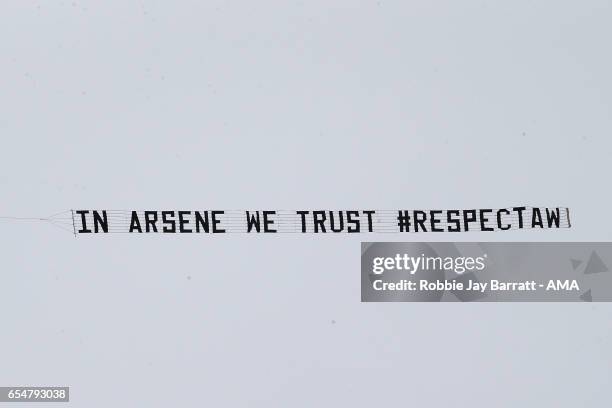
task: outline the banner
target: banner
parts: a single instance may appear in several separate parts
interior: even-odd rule
[[[120,233],[145,234],[151,233],[172,234],[224,234],[228,233],[265,234],[287,233],[302,234],[365,233],[460,232],[479,231],[504,231],[526,229],[557,229],[570,227],[569,209],[562,207],[535,207],[520,206],[498,209],[485,208],[477,209],[425,210],[275,210],[102,210],[86,209],[70,210],[73,234],[97,234]]]

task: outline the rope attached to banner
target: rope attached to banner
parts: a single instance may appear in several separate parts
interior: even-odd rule
[[[24,217],[4,216],[0,216],[0,221],[25,221],[44,222],[52,225],[57,228],[61,229],[68,232],[74,233],[73,222],[73,217],[70,210],[66,210],[61,212],[44,217]]]

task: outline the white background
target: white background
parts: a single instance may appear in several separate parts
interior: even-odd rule
[[[86,2],[3,1],[0,10],[0,216],[44,216],[70,208],[152,209],[493,208],[518,205],[571,207],[573,227],[569,230],[492,233],[350,236],[138,236],[122,235],[77,237],[43,222],[0,221],[1,266],[0,305],[1,385],[70,385],[72,407],[331,406],[501,406],[600,407],[610,404],[610,306],[598,304],[360,304],[360,240],[466,240],[591,241],[610,240],[610,173],[612,117],[611,3],[607,1],[323,1],[164,2],[124,1]]]

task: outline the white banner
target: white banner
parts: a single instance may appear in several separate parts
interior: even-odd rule
[[[214,234],[237,233],[273,234],[278,233],[316,234],[339,233],[380,233],[435,232],[502,231],[522,229],[553,229],[570,227],[569,209],[562,207],[534,207],[520,206],[496,209],[410,210],[405,209],[393,210],[88,210],[71,210],[70,215],[74,234],[142,233],[197,233]]]

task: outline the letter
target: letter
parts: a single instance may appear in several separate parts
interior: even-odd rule
[[[441,270],[443,265],[443,259],[440,257],[427,257],[425,260],[424,270]],[[433,267],[430,265],[433,264]]]
[[[196,219],[196,232],[198,233],[200,232],[200,228],[202,228],[205,233],[209,233],[209,223],[208,212],[204,210],[204,217],[202,217],[202,215],[200,211],[196,211],[195,213]]]
[[[360,232],[359,211],[347,211],[347,232],[350,233],[358,233]],[[357,220],[353,219],[353,216],[357,217]]]
[[[368,225],[368,232],[373,232],[373,226],[372,215],[376,213],[375,212],[374,210],[366,210],[361,212],[367,215]]]
[[[541,213],[539,208],[533,208],[532,211],[532,228],[535,228],[535,226],[539,226],[540,228],[544,228]]]
[[[309,211],[297,211],[295,212],[301,216],[301,219],[302,233],[306,233],[307,232],[306,225],[306,215],[309,214]]]
[[[430,221],[431,231],[434,232],[444,232],[444,230],[445,229],[435,226],[441,222],[436,216],[442,213],[442,211],[438,210],[431,210],[430,213]]]
[[[523,214],[522,214],[526,209],[526,207],[513,207],[513,211],[518,212],[518,228],[521,229],[523,228]]]
[[[460,232],[461,230],[460,220],[458,219],[453,218],[452,215],[459,217],[461,211],[457,210],[448,210],[447,213],[447,224],[453,224],[455,225],[454,229],[447,225],[447,230],[450,232]]]
[[[145,211],[144,215],[145,221],[145,230],[147,233],[151,232],[150,227],[151,226],[152,231],[157,233],[158,232],[156,224],[158,218],[157,211]]]
[[[476,260],[476,269],[480,271],[484,270],[485,266],[484,261],[484,257],[477,257]]]
[[[560,219],[559,208],[555,208],[554,212],[551,212],[547,207],[546,209],[547,219],[548,223],[548,227],[551,228],[553,225],[557,228],[559,228]]]
[[[220,220],[216,218],[219,215],[223,215],[225,211],[212,211],[211,215],[213,227],[212,230],[213,233],[225,233],[226,231],[227,230],[218,227],[219,223],[220,225]]]
[[[471,271],[474,269],[475,261],[476,260],[472,257],[466,257],[465,260],[465,266],[466,270]]]
[[[463,211],[464,231],[469,231],[469,223],[471,222],[475,222],[476,220],[476,210],[465,210]],[[470,217],[467,217],[469,213]]]
[[[402,260],[402,255],[398,253],[395,257],[395,261],[396,269],[398,270],[402,270],[401,262]]]
[[[272,215],[276,215],[276,211],[263,211],[264,231],[264,233],[275,233],[278,231],[277,230],[270,227],[274,224],[274,220],[267,218]]]
[[[507,215],[509,214],[509,211],[506,209],[499,209],[497,212],[497,220],[498,228],[501,230],[508,230],[511,228],[511,224],[506,224],[506,226],[502,226],[502,216],[501,214],[503,213]]]
[[[373,259],[373,265],[372,272],[375,274],[381,274],[384,272],[384,268],[382,268],[382,265],[384,261],[384,258],[380,257],[377,257]]]
[[[142,233],[142,230],[138,216],[136,211],[132,211],[131,215],[131,219],[129,232],[131,233],[135,230],[136,230],[140,233]]]
[[[319,228],[323,234],[326,232],[325,225],[324,225],[326,218],[325,211],[313,211],[313,213],[314,233],[319,233]]]
[[[247,223],[247,233],[250,233],[255,226],[256,232],[260,232],[260,218],[259,211],[255,211],[255,215],[251,215],[249,211],[246,211]]]
[[[408,264],[409,258],[408,254],[404,253],[402,258],[403,262],[403,267],[402,269],[409,271],[410,269],[409,265]]]
[[[78,210],[75,212],[81,216],[81,229],[77,232],[82,233],[92,233],[92,231],[91,230],[87,228],[85,215],[90,212],[87,210]]]
[[[415,228],[415,232],[419,232],[419,225],[423,230],[424,232],[428,232],[424,224],[425,221],[427,217],[425,212],[420,210],[415,210],[413,214],[414,214]],[[419,219],[419,215],[423,216],[421,217],[423,218]]]
[[[455,264],[454,271],[458,274],[463,274],[466,270],[465,266],[465,262],[466,258],[462,257],[456,257],[455,260]]]
[[[94,232],[97,233],[99,232],[99,225],[104,233],[108,233],[108,225],[106,209],[102,211],[102,216],[100,216],[99,212],[94,210],[93,212],[94,224]]]
[[[334,219],[334,213],[333,211],[329,211],[329,216],[330,228],[334,233],[342,232],[344,228],[344,222],[343,211],[338,211],[339,220],[339,224],[338,228],[335,224]]]
[[[413,275],[417,272],[419,271],[420,267],[422,264],[423,255],[420,257],[411,257],[412,265],[411,275]]]
[[[175,213],[175,211],[170,210],[168,211],[162,211],[162,221],[164,225],[163,230],[164,233],[176,233],[176,224],[174,219]],[[166,224],[170,224],[170,227],[167,227]],[[168,217],[173,217],[169,219]]]
[[[486,224],[489,220],[484,214],[487,213],[491,213],[493,209],[480,209],[479,214],[480,212],[480,222],[481,230],[484,231],[492,231],[495,229],[491,227],[487,227]]]
[[[190,211],[178,211],[179,225],[179,232],[184,233],[190,233],[194,232],[190,229],[185,227],[189,222],[190,221],[183,218],[183,217],[190,214]]]

